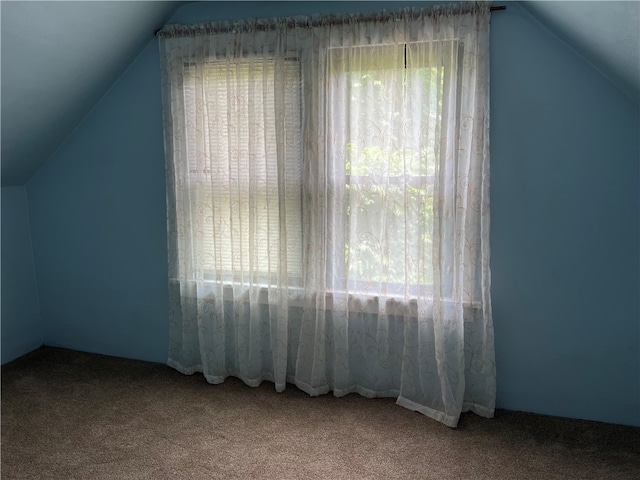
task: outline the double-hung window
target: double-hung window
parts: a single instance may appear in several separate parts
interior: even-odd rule
[[[185,114],[187,142],[188,172],[192,217],[198,232],[194,239],[197,256],[197,268],[204,280],[214,280],[225,284],[246,283],[261,285],[274,284],[277,270],[287,272],[290,284],[300,280],[302,269],[302,188],[301,182],[302,136],[301,128],[302,92],[300,67],[297,58],[253,55],[217,61],[208,59],[199,68],[196,64],[185,65],[184,76]],[[284,84],[284,90],[275,88],[275,84]]]
[[[333,212],[335,236],[340,241],[332,246],[333,288],[352,292],[367,292],[374,295],[399,295],[413,297],[430,291],[433,280],[433,244],[434,192],[441,159],[440,142],[444,88],[451,80],[455,65],[433,60],[442,57],[442,49],[453,50],[456,45],[450,42],[402,43],[333,49],[329,51],[327,118],[328,137],[332,139],[331,149],[335,195],[339,197],[343,210]]]

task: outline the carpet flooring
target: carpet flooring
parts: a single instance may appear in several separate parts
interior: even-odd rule
[[[277,393],[269,382],[252,389],[233,377],[220,385],[209,385],[200,374],[185,376],[164,365],[46,347],[1,367],[1,478],[7,479],[446,479],[640,479],[640,428],[497,410],[495,419],[484,419],[472,414],[463,414],[457,429],[451,429],[419,414],[397,406],[392,399],[367,399],[354,394],[339,398],[328,395],[312,398],[290,385],[284,393]]]

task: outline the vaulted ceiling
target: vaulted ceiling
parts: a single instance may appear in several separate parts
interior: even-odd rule
[[[142,1],[55,2],[2,1],[0,5],[1,27],[1,137],[2,185],[23,185],[63,142],[153,36],[154,31],[162,26],[179,6],[180,2]]]
[[[65,140],[152,37],[154,31],[162,26],[183,3],[158,1],[45,1],[41,2],[1,1],[0,6],[1,28],[1,185],[23,185]],[[527,1],[520,4],[543,24],[578,52],[629,97],[630,102],[638,105],[640,97],[640,1],[590,2]]]
[[[519,2],[542,23],[575,49],[589,62],[611,80],[637,103],[640,101],[640,1],[533,1]]]

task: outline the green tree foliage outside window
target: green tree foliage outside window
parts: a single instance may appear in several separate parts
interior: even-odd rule
[[[401,73],[406,90],[408,82],[420,82],[420,88],[424,89],[420,108],[424,109],[421,118],[429,120],[421,127],[420,138],[402,139],[406,122],[403,111],[407,106],[407,102],[400,102],[391,110],[392,114],[381,121],[381,126],[387,136],[383,141],[378,142],[367,137],[367,143],[353,141],[346,144],[345,185],[346,242],[345,249],[345,263],[349,278],[360,282],[405,285],[431,285],[433,281],[431,260],[434,207],[434,183],[437,177],[443,89],[443,67],[405,68]],[[389,69],[347,72],[349,89],[366,89],[373,94],[374,102],[389,102],[393,95],[389,91],[389,83],[397,80]],[[402,225],[401,231],[371,232],[365,235],[349,235],[354,221],[368,218],[384,218],[383,222],[390,229]],[[405,245],[406,236],[418,241],[408,242],[416,245],[417,251],[407,251]],[[353,128],[366,128],[367,118],[358,118],[359,125]],[[366,97],[353,95],[350,102],[364,102]],[[409,268],[405,267],[405,261],[420,263]],[[418,215],[420,222],[410,221]],[[358,105],[351,105],[352,110],[357,110]],[[414,83],[411,88],[418,88]]]

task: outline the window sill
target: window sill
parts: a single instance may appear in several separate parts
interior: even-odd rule
[[[370,314],[378,314],[383,313],[390,316],[405,316],[417,318],[419,307],[423,310],[421,316],[432,319],[434,300],[432,296],[422,297],[419,303],[417,297],[402,298],[398,295],[391,295],[382,296],[366,292],[333,291],[324,293],[324,305],[319,305],[318,293],[305,293],[303,289],[290,286],[287,290],[288,295],[286,300],[288,307],[303,308],[311,301],[320,307],[330,311],[355,311]],[[257,303],[264,305],[278,305],[276,287],[262,286],[257,286],[253,291],[245,286],[241,293],[234,295],[234,289],[237,293],[243,286],[239,284],[226,284],[222,286],[223,292],[223,301],[232,302],[237,300],[247,303],[251,301],[252,294],[257,296]],[[483,308],[480,302],[466,303],[462,306],[464,321],[472,321]],[[440,301],[445,316],[452,315],[456,308],[456,303],[448,298]],[[215,288],[220,285],[216,282],[204,280],[207,286]],[[269,299],[270,290],[276,298]],[[172,279],[178,286],[181,281]]]

